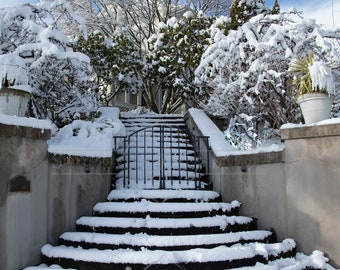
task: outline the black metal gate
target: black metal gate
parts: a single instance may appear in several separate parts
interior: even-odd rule
[[[205,176],[209,167],[208,164],[204,164],[201,159],[200,144],[202,140],[208,140],[208,137],[202,136],[189,136],[186,129],[164,125],[152,125],[140,129],[127,136],[123,136],[114,137],[116,148],[116,159],[115,176],[116,186],[125,188],[148,189],[181,189],[185,188],[192,189],[204,189],[206,184],[205,181]],[[209,160],[209,152],[206,151],[206,160]]]

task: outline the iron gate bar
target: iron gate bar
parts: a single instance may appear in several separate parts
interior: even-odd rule
[[[167,188],[166,181],[170,179],[170,186],[173,188],[175,177],[179,184],[186,178],[187,185],[193,180],[196,189],[203,189],[201,181],[203,168],[208,174],[209,164],[209,150],[206,151],[206,165],[205,167],[200,156],[201,152],[200,143],[202,139],[208,142],[208,136],[191,136],[191,141],[188,137],[184,137],[181,127],[176,128],[178,133],[174,133],[174,127],[162,125],[151,125],[143,127],[126,136],[114,136],[115,144],[115,151],[119,152],[119,147],[117,143],[118,139],[123,139],[123,143],[121,147],[123,148],[120,167],[123,171],[123,183],[124,187],[130,187],[133,176],[136,184],[138,185],[140,179],[139,168],[140,162],[143,162],[143,169],[144,185],[147,186],[148,181],[151,181],[152,187],[154,187],[156,178],[155,175],[155,166],[159,165],[159,188],[163,189]],[[173,168],[175,155],[173,140],[177,135],[177,167]],[[136,146],[134,155],[136,168],[132,168],[132,146]],[[165,153],[170,153],[170,161],[164,158]],[[151,153],[148,152],[150,144],[146,137],[151,138]],[[186,153],[185,160],[182,159],[182,152]],[[156,160],[155,157],[158,153],[160,159]],[[189,146],[191,150],[193,146],[189,159]],[[147,160],[151,165],[151,170],[147,164]],[[141,153],[139,148],[143,148],[144,153]],[[186,167],[181,167],[185,165],[180,161],[185,161]],[[173,175],[177,169],[177,176]],[[136,172],[132,176],[132,170]],[[147,134],[151,131],[151,135]],[[141,136],[144,136],[141,141]],[[184,175],[181,174],[184,170]],[[189,175],[189,169],[191,172]]]

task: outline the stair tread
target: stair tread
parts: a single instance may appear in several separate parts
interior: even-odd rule
[[[120,112],[120,115],[121,119],[140,119],[143,121],[149,118],[160,119],[164,120],[165,119],[183,119],[183,115],[181,114],[136,114],[129,112]]]
[[[144,200],[137,202],[104,202],[98,203],[94,206],[93,210],[100,213],[108,212],[112,211],[119,212],[129,212],[133,213],[138,212],[152,212],[163,213],[186,212],[199,212],[216,211],[220,210],[224,212],[228,212],[232,210],[241,206],[240,202],[235,200],[230,203],[219,203],[213,202],[203,203],[191,203],[153,202]]]
[[[204,190],[140,190],[124,189],[122,190],[112,190],[109,194],[107,198],[110,201],[124,199],[122,200],[137,199],[135,200],[142,199],[146,199],[153,200],[161,198],[165,201],[172,199],[180,199],[202,201],[206,202],[212,200],[214,200],[220,197],[219,193],[214,191]]]
[[[249,241],[249,240],[256,241],[260,241],[265,239],[272,235],[273,232],[261,230],[256,230],[252,231],[234,232],[229,233],[213,234],[189,235],[173,235],[169,236],[149,235],[144,233],[134,234],[127,233],[122,235],[101,233],[79,232],[66,232],[59,237],[64,240],[76,242],[82,242],[100,244],[125,245],[151,247],[165,247],[188,246],[193,246],[217,244],[221,244],[235,243],[242,240]],[[271,249],[276,250],[280,248],[276,246]]]
[[[54,269],[55,270],[75,270],[77,269],[69,268],[63,268],[58,265],[54,265],[48,266],[45,264],[41,264],[38,266],[33,266],[24,268],[23,270],[50,270]]]
[[[94,227],[127,228],[154,228],[158,229],[175,228],[190,228],[194,227],[199,228],[214,227],[218,227],[224,230],[228,225],[241,224],[245,224],[249,223],[253,221],[253,219],[249,217],[239,216],[221,216],[217,215],[212,217],[192,218],[157,218],[145,217],[147,218],[107,217],[83,216],[76,221],[76,225],[81,225]]]
[[[48,244],[41,249],[43,255],[47,257],[57,258],[69,258],[77,261],[96,262],[108,264],[136,264],[153,265],[157,264],[161,265],[183,263],[201,263],[208,262],[229,261],[254,258],[256,256],[266,256],[264,249],[255,249],[249,246],[241,246],[231,247],[221,246],[210,249],[200,249],[202,248],[180,251],[169,251],[157,250],[153,251],[145,249],[138,251],[127,249],[108,250],[88,249],[60,246],[52,246]]]

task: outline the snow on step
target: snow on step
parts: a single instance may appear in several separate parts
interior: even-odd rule
[[[227,228],[228,225],[241,224],[247,224],[252,222],[254,220],[252,218],[240,216],[218,216],[198,218],[179,218],[175,219],[167,218],[153,218],[149,217],[143,218],[123,218],[101,217],[95,217],[91,216],[87,217],[86,216],[78,219],[76,222],[77,225],[89,226],[95,228],[95,227],[126,228],[153,228],[157,229],[174,228],[189,228],[194,227],[198,228],[207,227],[218,227],[223,230]]]
[[[184,212],[209,212],[216,211],[220,210],[224,212],[229,212],[233,209],[241,207],[241,203],[235,200],[230,203],[163,203],[165,202],[157,203],[148,201],[144,199],[143,201],[137,202],[128,203],[126,202],[122,203],[114,202],[109,202],[97,203],[94,207],[94,211],[99,213],[112,212],[129,212],[134,213],[138,212],[142,213],[149,212],[165,213]]]
[[[68,232],[61,235],[60,238],[67,241],[92,243],[96,244],[121,245],[142,246],[147,247],[165,247],[188,246],[194,246],[218,244],[225,245],[229,243],[235,243],[241,241],[261,241],[272,235],[271,231],[257,230],[255,231],[249,231],[215,234],[189,235],[177,235],[167,236],[149,235],[144,233],[134,234],[127,233],[120,235],[99,233],[79,232]],[[279,251],[279,247],[276,247],[275,251]]]
[[[306,255],[302,253],[297,253],[295,257],[296,258],[284,258],[273,261],[268,263],[270,265],[278,267],[280,269],[285,270],[298,269],[296,270],[312,269],[316,269],[337,270],[326,262],[330,260],[326,257],[325,257],[324,253],[318,250],[314,250],[311,255]]]
[[[44,256],[51,258],[61,258],[72,259],[77,261],[94,262],[110,264],[137,264],[152,265],[157,264],[161,265],[194,262],[201,263],[208,262],[229,261],[242,259],[253,258],[257,255],[265,257],[267,252],[263,249],[254,249],[251,247],[242,247],[244,246],[230,247],[221,246],[211,249],[196,249],[180,251],[167,251],[157,250],[153,251],[144,249],[140,251],[136,251],[129,249],[106,250],[90,249],[86,249],[62,246],[52,246],[48,244],[42,247],[41,251]]]
[[[143,199],[153,200],[161,198],[164,201],[168,200],[181,199],[190,201],[202,201],[206,202],[215,200],[220,197],[219,193],[214,191],[202,190],[161,190],[130,190],[126,189],[124,190],[112,190],[109,194],[107,198],[109,201],[118,200],[128,200],[132,199],[136,200]]]
[[[54,269],[67,270],[75,270],[77,269],[66,268],[62,268],[62,267],[58,265],[54,265],[48,266],[46,264],[42,264],[38,266],[27,267],[22,270],[49,270],[53,269],[56,270]]]
[[[179,114],[133,114],[129,112],[122,112],[120,113],[121,119],[126,120],[130,119],[131,120],[136,119],[136,120],[140,119],[143,121],[145,121],[149,119],[152,119],[152,121],[156,120],[165,121],[172,121],[180,119],[181,120],[183,119],[183,115]]]

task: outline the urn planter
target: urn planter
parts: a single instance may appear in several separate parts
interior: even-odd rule
[[[29,101],[31,96],[29,92],[18,89],[4,87],[0,89],[0,114],[4,114],[23,117],[25,114],[27,110]]]
[[[309,124],[318,122],[324,120],[329,119],[331,115],[331,111],[333,99],[332,97],[322,93],[313,93],[309,94],[304,94],[300,96],[297,98],[297,102],[299,105],[301,109],[305,122],[305,124]]]

